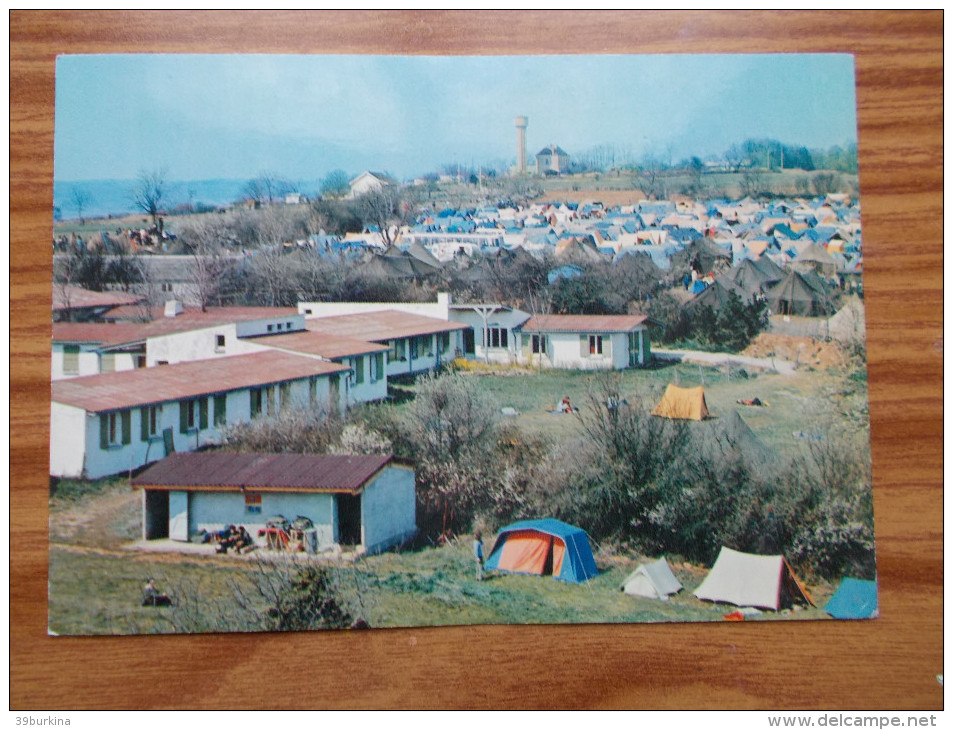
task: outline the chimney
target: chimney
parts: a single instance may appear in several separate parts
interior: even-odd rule
[[[181,301],[177,300],[168,300],[165,304],[165,309],[164,313],[165,317],[172,318],[176,317],[178,315],[183,313],[183,305]]]

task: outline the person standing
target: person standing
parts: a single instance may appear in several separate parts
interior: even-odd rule
[[[482,539],[482,531],[476,530],[474,537],[473,546],[474,556],[476,563],[476,577],[477,581],[483,581],[484,545]]]

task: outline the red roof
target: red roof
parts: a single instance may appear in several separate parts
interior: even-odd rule
[[[53,310],[101,307],[114,307],[133,304],[142,300],[142,297],[125,292],[117,291],[109,291],[99,292],[72,285],[58,285],[54,284],[53,289]]]
[[[306,319],[306,326],[308,330],[335,334],[351,338],[381,342],[388,340],[467,329],[469,325],[393,310],[380,311]]]
[[[244,355],[230,356],[53,381],[51,385],[51,401],[73,406],[95,413],[172,401],[315,376],[327,375],[348,371],[345,366],[299,355],[271,351]]]
[[[173,317],[166,317],[164,307],[154,307],[146,311],[152,320],[142,324],[155,324],[159,322],[190,322],[194,328],[224,323],[294,316],[299,314],[295,308],[283,307],[255,307],[233,306],[231,307],[207,307],[204,312],[198,307],[185,307],[184,311]],[[120,307],[104,315],[112,320],[141,321],[145,310],[141,307]]]
[[[358,339],[321,332],[305,331],[246,338],[250,341],[270,347],[315,355],[329,359],[336,359],[349,356],[383,352],[388,351],[386,346]]]
[[[200,452],[196,453],[175,453],[150,467],[130,481],[132,486],[149,488],[235,490],[246,488],[264,491],[358,492],[392,459],[392,455],[333,455],[321,454]]]
[[[154,319],[146,322],[123,321],[100,323],[55,323],[53,327],[53,341],[60,341],[100,343],[110,345],[143,341],[147,338],[242,322],[287,317],[298,317],[298,311],[288,308],[249,307],[208,308],[204,313],[198,308],[188,309],[174,317],[165,317],[163,310],[153,310]]]
[[[144,336],[141,324],[129,322],[115,323],[82,323],[61,322],[53,324],[53,334],[52,338],[54,342],[75,342],[107,346],[144,341]]]
[[[542,332],[594,333],[608,333],[629,332],[637,330],[644,324],[648,317],[641,315],[538,315],[529,319],[521,328],[524,333],[537,331]]]

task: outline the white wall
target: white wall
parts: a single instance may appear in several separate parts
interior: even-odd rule
[[[364,547],[368,553],[378,552],[401,542],[416,533],[416,510],[415,477],[413,469],[401,466],[389,466],[365,488],[362,498],[362,528]]]
[[[219,531],[231,524],[244,526],[258,545],[263,545],[266,541],[258,536],[257,532],[265,527],[266,520],[279,514],[292,521],[299,516],[305,516],[313,521],[318,537],[319,549],[331,546],[337,540],[335,503],[333,494],[312,494],[256,492],[250,489],[246,493],[261,495],[261,513],[249,513],[245,504],[245,492],[192,492],[189,513],[189,534],[194,536],[201,531]]]
[[[139,407],[128,409],[130,421],[130,443],[112,445],[103,450],[100,446],[100,420],[105,414],[87,414],[81,409],[53,402],[51,413],[50,475],[62,477],[68,476],[95,479],[127,471],[164,458],[165,454],[162,433],[165,428],[172,428],[175,451],[193,451],[202,446],[221,443],[222,431],[214,425],[214,398],[210,395],[203,396],[208,402],[208,428],[181,434],[179,401],[171,401],[157,405],[157,435],[145,441],[141,439],[141,422],[142,412]],[[226,426],[251,420],[250,388],[226,392]],[[291,381],[289,395],[291,405],[306,407],[310,406],[310,390],[309,377]],[[329,399],[329,383],[326,375],[316,377],[316,398],[318,407],[323,408]],[[281,410],[281,388],[275,384],[275,411]],[[267,412],[267,397],[263,396],[263,416],[274,415]],[[84,413],[80,420],[76,413]]]
[[[95,346],[80,345],[80,351],[78,355],[78,367],[77,372],[68,373],[64,372],[64,345],[60,343],[53,343],[52,348],[51,375],[52,380],[99,374],[99,356]]]
[[[83,471],[85,444],[83,437],[86,431],[86,412],[82,409],[53,402],[51,408],[50,451],[50,475],[62,477],[80,477]]]
[[[258,352],[268,349],[261,345],[237,338],[235,323],[230,323],[208,328],[152,337],[148,338],[146,345],[147,367],[153,367],[160,361],[170,364]],[[225,345],[221,348],[217,347],[217,335],[225,336]]]
[[[551,333],[547,336],[547,352],[543,359],[543,366],[564,369],[595,370],[600,369],[624,369],[628,367],[628,333],[603,334],[603,353],[599,355],[590,355],[587,350],[584,355],[581,350],[579,333]],[[537,356],[528,357],[521,354],[520,362],[537,364]],[[533,334],[528,331],[522,334]]]
[[[54,343],[52,347],[51,366],[51,380],[57,380],[98,374],[102,372],[101,364],[103,356],[94,345],[82,345],[78,358],[78,372],[66,373],[64,369],[65,356],[62,343]],[[136,368],[136,360],[138,353],[122,352],[113,353],[114,359],[114,371],[132,370]]]
[[[345,377],[347,381],[347,405],[380,400],[387,398],[387,353],[380,353],[383,357],[383,370],[376,372],[375,355],[371,354],[342,358],[336,361],[351,368],[353,372],[342,374],[341,379],[343,392]],[[362,384],[357,384],[355,370],[358,366],[358,362],[363,369],[363,380]]]
[[[364,302],[298,302],[298,314],[303,314],[307,319],[359,313],[369,313],[383,311],[399,311],[449,321],[450,294],[438,292],[436,303]]]

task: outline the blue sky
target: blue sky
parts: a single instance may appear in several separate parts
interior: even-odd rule
[[[135,178],[140,170],[164,168],[172,180],[246,179],[268,170],[292,179],[319,179],[337,167],[353,175],[365,169],[388,171],[401,178],[414,177],[449,163],[472,165],[516,162],[515,116],[528,116],[527,147],[530,154],[553,142],[574,155],[599,145],[611,145],[637,159],[653,154],[678,160],[689,155],[714,156],[747,137],[768,137],[814,149],[857,140],[853,58],[847,55],[627,55],[449,57],[344,55],[66,55],[57,59],[54,177],[59,181]]]

